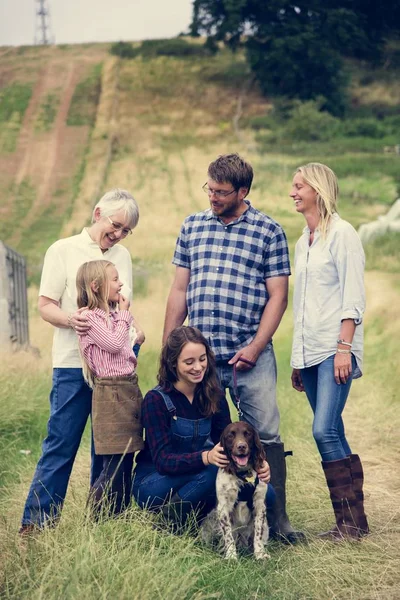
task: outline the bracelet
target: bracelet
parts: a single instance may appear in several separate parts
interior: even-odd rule
[[[69,313],[67,319],[67,323],[69,328],[73,328],[72,321],[73,313]]]
[[[209,460],[209,454],[210,450],[208,450],[206,455],[207,465],[210,465],[211,464]]]
[[[351,354],[351,350],[349,349],[350,350],[344,349],[337,349],[337,351],[336,352],[340,354]]]
[[[342,339],[338,339],[337,342],[337,344],[341,344],[347,346],[352,347],[352,343],[350,343]]]

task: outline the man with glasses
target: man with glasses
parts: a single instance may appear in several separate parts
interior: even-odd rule
[[[275,489],[277,498],[275,506],[268,516],[272,537],[293,544],[305,538],[303,533],[294,531],[286,515],[286,468],[284,446],[279,435],[279,415],[276,399],[276,364],[272,342],[272,338],[287,307],[288,279],[290,268],[286,236],[279,224],[253,207],[246,198],[250,190],[253,178],[253,168],[237,154],[222,155],[208,166],[208,182],[202,188],[209,196],[210,208],[185,219],[178,238],[173,261],[176,271],[167,304],[163,340],[176,327],[182,325],[188,315],[190,325],[198,327],[209,342],[216,356],[219,376],[224,389],[229,389],[232,398],[240,399],[240,417],[254,426],[260,434],[271,470],[271,482]]]
[[[105,259],[115,264],[123,285],[122,292],[125,297],[132,298],[132,264],[129,251],[118,243],[131,233],[138,223],[139,215],[138,204],[126,190],[115,189],[105,194],[95,206],[92,217],[92,224],[77,235],[56,241],[48,250],[45,257],[40,286],[38,306],[41,317],[55,327],[53,347],[53,385],[50,396],[50,413],[47,438],[43,441],[42,453],[27,497],[20,530],[21,535],[55,523],[60,515],[74,461],[91,408],[92,392],[83,379],[77,335],[85,332],[89,328],[86,319],[77,308],[76,275],[79,267],[87,261]],[[102,460],[96,460],[92,445],[91,485],[102,469]],[[139,343],[145,339],[136,323]]]

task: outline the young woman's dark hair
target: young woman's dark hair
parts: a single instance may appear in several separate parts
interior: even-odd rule
[[[201,383],[199,383],[199,407],[203,415],[206,417],[210,416],[218,411],[219,403],[219,399],[222,394],[221,388],[219,384],[216,371],[215,358],[206,339],[198,329],[190,326],[182,326],[173,330],[168,337],[162,349],[160,360],[160,365],[157,378],[161,387],[168,389],[169,386],[178,380],[177,371],[177,362],[180,354],[184,346],[190,342],[204,345],[207,357],[207,367],[205,375]]]

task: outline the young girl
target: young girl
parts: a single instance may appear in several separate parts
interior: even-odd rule
[[[197,509],[203,516],[215,506],[215,482],[218,467],[224,467],[229,463],[219,442],[222,431],[231,421],[228,405],[219,384],[216,373],[215,359],[205,338],[197,328],[181,326],[171,332],[162,350],[158,378],[159,385],[146,394],[142,409],[143,424],[146,432],[145,448],[138,454],[133,487],[133,494],[139,506],[162,511],[180,523],[184,522],[191,509]],[[259,476],[265,481],[269,481],[269,468],[266,462]]]
[[[96,510],[100,509],[103,500],[107,496],[112,513],[118,514],[130,503],[131,479],[134,452],[143,448],[142,426],[140,417],[142,398],[135,372],[136,358],[132,350],[132,343],[130,332],[133,318],[129,311],[129,301],[120,294],[122,285],[114,264],[103,259],[84,263],[79,269],[77,275],[78,308],[88,307],[85,313],[89,326],[88,331],[79,337],[80,350],[82,355],[84,376],[90,386],[94,388],[92,406],[92,423],[96,455],[102,455],[103,470],[91,488],[90,497]]]

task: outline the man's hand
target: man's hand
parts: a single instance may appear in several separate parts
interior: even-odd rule
[[[264,483],[269,483],[271,476],[269,464],[264,460],[262,468],[258,471],[257,470],[257,475],[260,481]]]
[[[248,346],[238,351],[227,363],[231,365],[237,364],[236,365],[237,370],[249,370],[255,366],[259,356],[262,351],[256,347],[252,341]]]
[[[296,390],[300,392],[304,392],[304,386],[302,380],[301,373],[300,369],[293,369],[292,372],[291,379],[292,383],[292,387]]]

